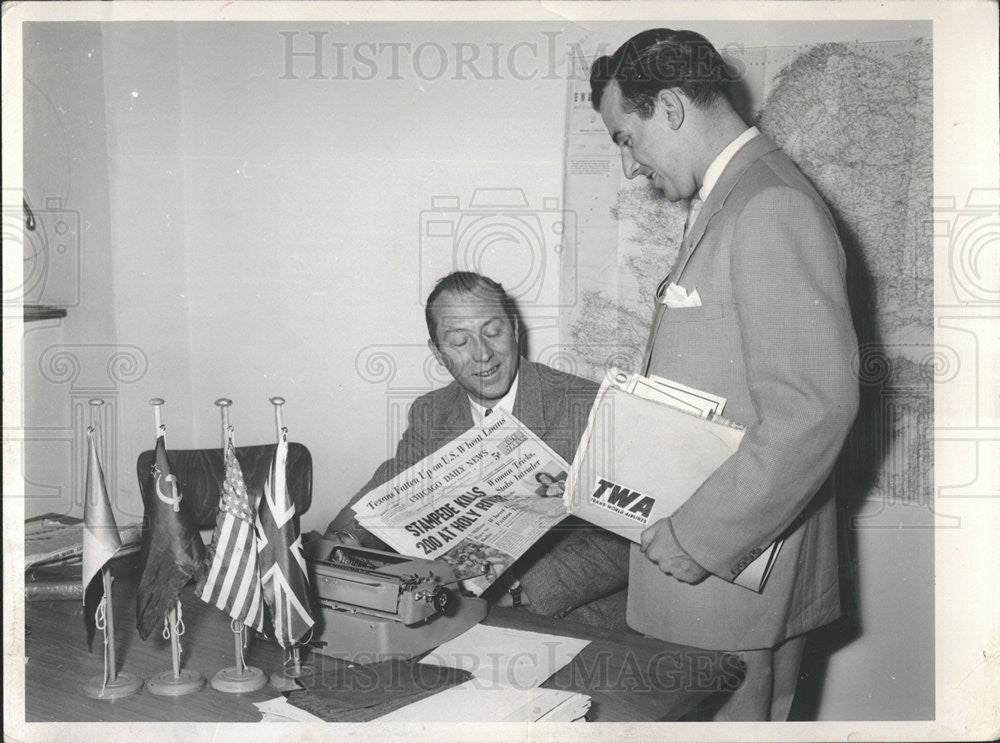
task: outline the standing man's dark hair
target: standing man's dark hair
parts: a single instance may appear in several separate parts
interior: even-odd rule
[[[625,111],[636,113],[644,119],[649,119],[654,110],[656,93],[665,88],[678,88],[696,106],[707,108],[720,99],[728,100],[730,84],[738,78],[714,46],[701,35],[692,31],[664,29],[652,29],[637,34],[623,44],[613,55],[600,57],[593,64],[591,70],[592,103],[595,110],[599,110],[605,88],[613,79],[620,86]]]

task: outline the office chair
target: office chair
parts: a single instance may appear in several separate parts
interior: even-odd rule
[[[190,505],[199,529],[213,529],[217,518],[219,499],[225,474],[223,449],[166,450],[171,472],[178,480],[178,488]],[[288,491],[298,515],[305,513],[311,504],[312,488],[312,466],[311,455],[307,447],[299,443],[289,443],[286,480]],[[255,498],[260,498],[274,453],[275,444],[236,447],[236,453],[248,491]],[[149,475],[155,460],[155,450],[141,452],[137,460],[137,473],[144,504],[156,495],[147,491],[153,482]]]

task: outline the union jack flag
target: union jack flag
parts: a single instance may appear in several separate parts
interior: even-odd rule
[[[263,596],[270,613],[275,639],[286,648],[298,642],[315,623],[310,610],[307,572],[295,506],[289,495],[286,483],[286,471],[288,451],[287,430],[282,429],[259,505],[256,523]]]
[[[263,631],[263,606],[257,557],[258,551],[255,532],[253,511],[248,493],[236,455],[232,427],[228,430],[225,457],[225,474],[216,525],[208,552],[209,570],[204,579],[198,583],[196,591],[202,600],[219,608],[244,625]]]

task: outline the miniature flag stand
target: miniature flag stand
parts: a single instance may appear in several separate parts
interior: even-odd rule
[[[121,546],[121,540],[109,501],[103,472],[95,439],[99,439],[98,412],[105,401],[93,398],[90,403],[90,425],[87,430],[88,444],[88,461],[84,508],[83,553],[83,570],[82,574],[84,611],[89,618],[88,587],[98,571],[102,573],[103,594],[93,614],[95,628],[103,632],[103,675],[88,679],[84,685],[84,693],[89,697],[97,699],[115,699],[135,694],[144,682],[136,675],[117,670],[112,592],[113,577],[107,562]]]
[[[311,630],[314,623],[309,611],[308,574],[299,567],[304,564],[295,506],[288,493],[286,482],[287,450],[287,429],[283,426],[281,406],[286,402],[282,397],[273,397],[268,400],[274,405],[277,446],[265,493],[259,505],[257,522],[258,538],[262,542],[261,549],[271,560],[261,568],[265,571],[262,579],[265,600],[271,611],[276,641],[283,647],[290,647],[283,669],[271,675],[271,686],[280,691],[299,689],[296,680],[314,674],[314,668],[300,662],[301,638]],[[273,515],[280,514],[281,524]],[[276,555],[281,548],[286,554]]]
[[[220,670],[213,678],[210,685],[218,691],[236,693],[255,691],[267,685],[268,677],[260,668],[246,665],[243,653],[247,643],[246,626],[247,620],[259,631],[263,631],[263,611],[252,505],[236,457],[233,430],[229,423],[229,409],[233,401],[221,398],[214,403],[220,408],[222,423],[224,458],[226,470],[217,523],[213,536],[211,565],[204,585],[199,584],[198,589],[203,600],[227,612],[232,618],[231,626],[234,636],[236,665]]]
[[[171,646],[172,667],[155,675],[148,680],[146,686],[150,693],[163,696],[181,696],[198,691],[205,685],[205,679],[198,671],[180,668],[181,650],[179,638],[184,632],[181,602],[177,597],[164,620],[163,637],[170,640]],[[162,424],[160,407],[165,403],[162,399],[154,398],[149,402],[154,408],[155,425],[157,437],[165,437],[165,428]],[[171,481],[172,492],[170,496],[172,508],[175,512],[179,511],[180,497],[177,492],[175,481]],[[157,497],[162,497],[157,488]]]
[[[181,648],[179,638],[184,632],[181,604],[177,598],[175,607],[171,608],[168,615],[164,620],[163,637],[171,641],[172,668],[161,672],[148,679],[146,686],[151,693],[163,696],[182,696],[199,690],[205,685],[205,678],[198,672],[193,670],[180,667]]]

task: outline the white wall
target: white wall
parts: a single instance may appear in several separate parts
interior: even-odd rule
[[[420,270],[441,274],[452,256],[447,244],[421,242],[420,218],[435,196],[458,196],[464,208],[476,187],[522,188],[533,207],[562,192],[565,81],[555,76],[526,83],[511,76],[503,59],[500,80],[456,79],[454,61],[440,80],[400,64],[400,79],[389,79],[384,53],[375,80],[310,79],[312,63],[296,61],[296,79],[285,79],[284,32],[300,31],[294,43],[304,48],[308,31],[324,30],[325,64],[334,65],[332,44],[436,42],[454,55],[455,44],[468,42],[485,54],[528,40],[539,52],[522,51],[522,71],[544,71],[548,64],[545,32],[558,33],[559,60],[570,40],[591,33],[618,42],[641,28],[634,24],[593,27],[445,24],[120,24],[33,26],[26,29],[26,77],[52,105],[26,110],[25,180],[29,193],[57,195],[81,215],[82,297],[66,319],[28,327],[25,339],[29,496],[27,515],[49,511],[79,513],[78,438],[86,396],[103,396],[114,405],[109,457],[116,510],[125,517],[142,515],[133,462],[153,442],[149,397],[164,397],[170,447],[212,447],[219,442],[219,418],[212,400],[230,396],[239,445],[271,441],[273,426],[268,396],[283,395],[291,437],[308,445],[314,455],[314,505],[302,521],[305,529],[321,529],[394,446],[405,402],[444,380],[425,348]],[[929,716],[933,697],[932,538],[871,530],[860,533],[863,635],[833,656],[819,708],[821,718]],[[798,24],[703,24],[696,26],[718,41],[760,45],[907,36],[906,28],[875,25]],[[535,350],[557,343],[552,310],[524,306]],[[38,366],[61,348],[79,359],[83,370],[72,381]],[[517,265],[489,266],[506,283],[517,283]],[[546,291],[557,297],[556,266]]]

